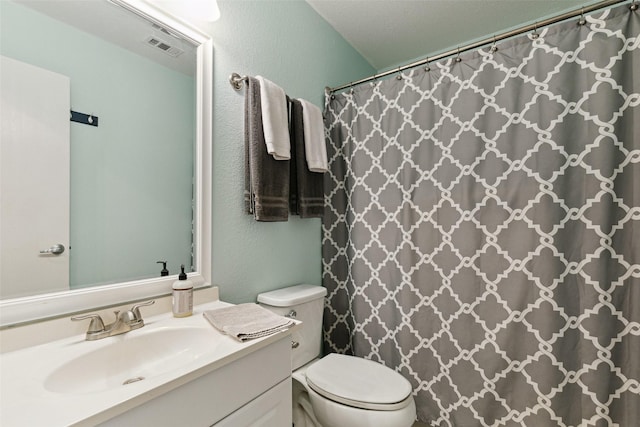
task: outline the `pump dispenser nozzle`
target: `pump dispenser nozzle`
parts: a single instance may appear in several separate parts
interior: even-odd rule
[[[169,272],[166,267],[167,261],[157,261],[157,263],[159,263],[163,264],[163,268],[160,275],[163,276],[168,276],[169,274]]]

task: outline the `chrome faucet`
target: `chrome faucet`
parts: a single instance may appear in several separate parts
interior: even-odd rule
[[[140,307],[154,304],[155,300],[150,300],[145,302],[133,305],[130,310],[122,312],[118,310],[114,311],[115,317],[115,321],[105,326],[104,322],[100,315],[96,314],[90,314],[72,317],[71,321],[78,321],[87,319],[91,319],[86,335],[86,340],[91,341],[125,333],[140,328],[144,326],[144,322],[140,311]]]

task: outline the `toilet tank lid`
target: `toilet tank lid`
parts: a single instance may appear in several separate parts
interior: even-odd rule
[[[327,293],[327,289],[321,286],[306,284],[302,284],[279,289],[259,294],[256,300],[260,303],[276,307],[284,307],[296,305],[304,303],[324,297]]]

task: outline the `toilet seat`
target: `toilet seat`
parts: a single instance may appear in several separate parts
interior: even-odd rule
[[[398,373],[383,365],[372,361],[356,357],[332,353],[312,364],[306,371],[306,379],[309,386],[313,391],[326,398],[342,404],[357,408],[381,411],[394,411],[404,408],[412,402],[411,395],[411,383]]]

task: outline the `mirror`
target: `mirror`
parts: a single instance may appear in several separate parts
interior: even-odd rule
[[[37,25],[44,27],[57,20],[66,28],[49,37],[66,32],[79,34],[73,43],[77,66],[92,71],[89,77],[80,77],[70,70],[71,110],[97,117],[97,126],[71,121],[70,222],[70,247],[69,288],[63,291],[41,289],[38,293],[12,295],[0,301],[0,325],[4,326],[167,294],[181,264],[185,264],[190,277],[200,287],[210,283],[210,169],[212,57],[212,42],[208,36],[143,1],[134,0],[62,1],[15,0],[3,2],[2,56],[11,56],[4,19],[11,8],[38,18]],[[36,27],[23,32],[22,46],[47,45]],[[65,65],[71,61],[63,57],[63,46],[53,50],[49,45],[46,53],[32,55]],[[171,275],[160,278],[161,260],[167,260]],[[90,96],[81,96],[74,92],[74,80],[77,87],[89,88]],[[101,8],[98,21],[88,18],[98,4]],[[130,67],[143,62],[143,67],[134,77]],[[99,44],[111,45],[108,53],[97,51]],[[176,53],[187,61],[177,61],[166,50]],[[69,19],[79,20],[80,29],[70,26]],[[30,278],[34,271],[27,268],[21,277]],[[111,78],[122,74],[123,80],[111,84]],[[57,257],[46,254],[39,256],[49,261]],[[120,56],[129,58],[122,62],[114,60]],[[146,85],[147,93],[138,92]],[[130,23],[135,35],[128,30]]]

